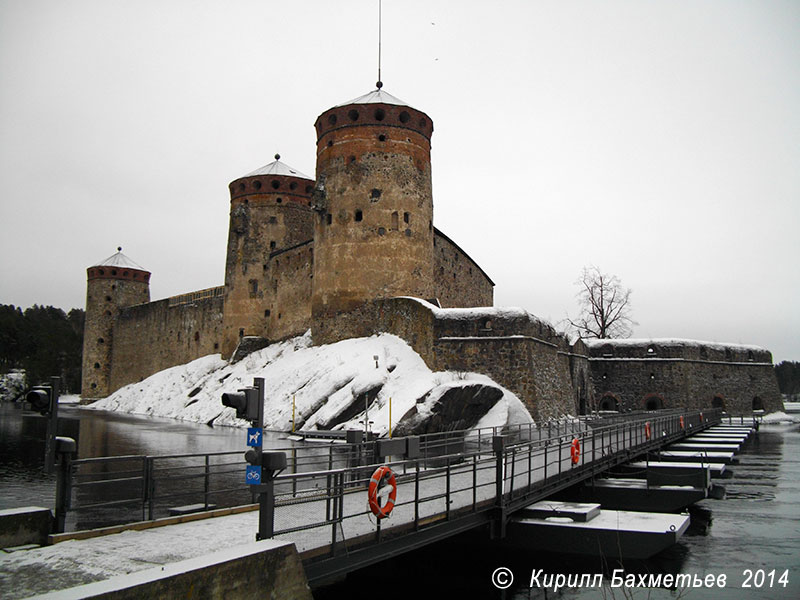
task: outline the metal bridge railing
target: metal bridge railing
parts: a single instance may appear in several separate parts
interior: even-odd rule
[[[701,412],[661,411],[654,413],[635,413],[614,418],[570,419],[502,428],[445,432],[420,436],[420,458],[412,460],[379,461],[375,441],[349,445],[337,440],[269,449],[286,452],[288,468],[275,480],[276,506],[276,536],[328,527],[333,549],[343,540],[362,535],[347,525],[368,513],[364,491],[376,464],[388,463],[397,474],[399,500],[391,521],[406,519],[414,531],[431,521],[450,520],[454,511],[477,510],[479,505],[495,502],[498,475],[495,439],[504,439],[502,476],[503,490],[510,501],[525,500],[536,483],[543,489],[586,467],[601,469],[604,457],[623,451],[646,451],[647,447],[662,444],[658,436],[678,436],[702,425]],[[123,456],[72,460],[65,483],[67,528],[71,530],[128,523],[168,516],[177,505],[198,504],[203,509],[248,505],[256,501],[245,481],[244,449],[227,452],[157,456]],[[570,443],[577,438],[582,450],[577,464],[571,464]],[[650,439],[645,439],[644,422],[650,422]],[[380,522],[374,522],[375,535],[380,539]],[[684,429],[679,428],[678,417],[684,416]],[[708,409],[706,419],[717,415]]]

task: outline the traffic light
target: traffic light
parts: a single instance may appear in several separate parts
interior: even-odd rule
[[[235,392],[222,393],[222,404],[227,407],[235,408],[237,418],[246,419],[252,421],[259,419],[259,404],[258,389],[251,387],[247,387]]]
[[[26,401],[31,404],[32,409],[43,415],[48,415],[53,411],[52,400],[52,389],[48,387],[36,387],[27,393],[26,397]]]

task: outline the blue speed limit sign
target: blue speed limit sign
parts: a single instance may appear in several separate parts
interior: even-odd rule
[[[256,465],[248,465],[246,468],[246,483],[252,485],[256,485],[261,483],[261,467]]]

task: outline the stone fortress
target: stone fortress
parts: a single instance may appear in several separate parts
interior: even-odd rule
[[[682,406],[697,408],[718,406],[738,415],[753,409],[778,410],[782,406],[769,352],[757,347],[678,340],[571,340],[548,324],[520,309],[493,308],[493,280],[451,239],[434,227],[430,153],[433,122],[429,116],[382,90],[380,81],[375,91],[325,111],[316,119],[317,153],[315,178],[302,174],[275,157],[275,161],[230,183],[230,217],[224,285],[150,302],[150,273],[120,252],[88,268],[82,398],[100,398],[163,369],[214,353],[234,359],[247,351],[310,331],[315,345],[387,331],[406,340],[433,370],[473,371],[487,375],[519,396],[535,419],[600,410],[652,410]]]

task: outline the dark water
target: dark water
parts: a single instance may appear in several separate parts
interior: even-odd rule
[[[488,541],[485,532],[466,534],[349,575],[346,581],[315,592],[317,600],[340,598],[434,598],[476,598],[517,600],[558,598],[591,599],[596,598],[689,599],[800,599],[800,425],[765,425],[741,452],[739,464],[731,466],[733,478],[721,481],[728,491],[726,500],[705,500],[693,507],[691,527],[678,544],[650,560],[623,564],[608,564],[600,558],[590,560],[563,555],[519,552]],[[675,589],[610,587],[613,570],[624,568],[624,576],[644,574],[696,574],[698,578],[725,575],[726,587]],[[529,586],[532,570],[553,574],[605,574],[603,588],[587,586],[555,592]],[[491,575],[498,567],[508,567],[514,575],[514,583],[507,590],[499,590],[491,584]]]
[[[78,442],[78,458],[129,455],[156,455],[220,452],[245,449],[244,430],[225,427],[212,427],[168,419],[145,417],[102,411],[94,411],[62,404],[59,408],[59,435],[70,436]],[[55,476],[43,473],[46,419],[37,413],[22,410],[17,406],[7,403],[0,403],[0,509],[29,505],[53,507],[55,494]]]

